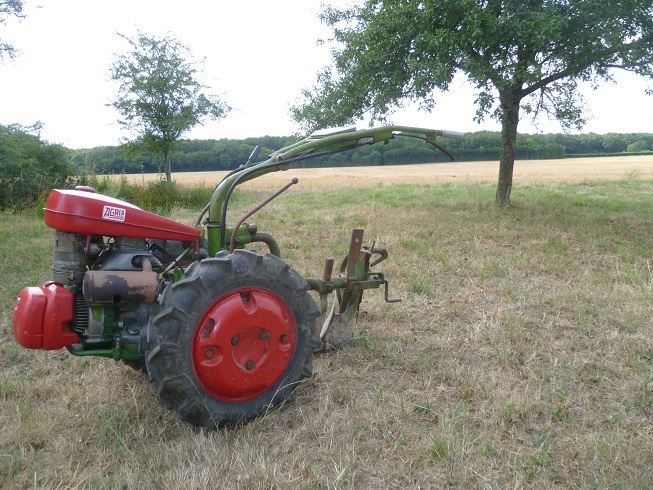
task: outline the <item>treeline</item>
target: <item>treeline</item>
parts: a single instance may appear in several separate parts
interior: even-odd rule
[[[40,203],[52,188],[84,183],[90,178],[99,175],[127,173],[155,173],[160,171],[160,159],[147,153],[127,153],[120,147],[102,147],[80,150],[73,150],[42,140],[39,135],[40,124],[30,127],[12,125],[0,126],[0,210],[23,207],[32,203]],[[640,154],[653,152],[653,134],[629,133],[600,135],[591,133],[580,135],[548,134],[544,135],[519,134],[517,138],[516,159],[555,159],[578,156]],[[260,138],[180,141],[172,156],[173,172],[228,170],[233,169],[246,162],[255,145],[262,145],[261,157],[297,141],[298,137],[279,137],[265,136]],[[374,145],[301,162],[299,166],[322,167],[390,165],[446,161],[447,157],[430,145],[413,138],[396,138],[386,144]],[[460,161],[499,160],[501,152],[501,138],[499,132],[476,132],[467,134],[464,140],[441,139],[441,144]]]
[[[634,153],[645,153],[653,150],[653,134],[644,133],[608,134],[602,135],[591,133],[578,135],[554,134],[519,134],[516,143],[516,159],[557,159],[576,156]],[[290,136],[282,137],[265,136],[259,138],[180,141],[171,155],[173,172],[190,172],[234,169],[246,161],[256,145],[262,146],[261,158],[281,148],[297,141],[297,137]],[[304,161],[300,166],[311,167],[326,167],[392,165],[448,161],[447,157],[430,145],[414,138],[396,138],[387,144],[370,146],[355,150]],[[73,150],[71,159],[84,173],[99,174],[132,173],[153,173],[161,171],[161,158],[147,153],[126,153],[119,147],[99,147],[91,149]],[[499,160],[501,153],[501,136],[499,132],[482,131],[467,134],[464,140],[441,139],[441,144],[459,161]]]
[[[8,208],[23,207],[29,204],[44,200],[50,189],[59,186],[65,186],[78,174],[78,168],[71,162],[69,149],[57,144],[52,144],[42,140],[38,135],[41,128],[39,124],[29,127],[14,125],[0,126],[0,210]]]

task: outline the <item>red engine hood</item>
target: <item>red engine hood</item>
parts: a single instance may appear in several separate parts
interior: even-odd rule
[[[45,207],[45,221],[46,225],[56,230],[78,234],[143,238],[195,242],[199,241],[200,231],[196,228],[179,223],[173,220],[144,211],[138,207],[124,201],[91,192],[74,190],[54,190],[49,194]]]

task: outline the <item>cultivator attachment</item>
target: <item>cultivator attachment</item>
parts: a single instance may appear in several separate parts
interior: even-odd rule
[[[357,318],[364,290],[384,286],[386,302],[399,302],[401,299],[390,299],[388,295],[388,282],[380,272],[374,272],[370,269],[387,258],[388,254],[385,248],[372,246],[363,246],[363,239],[364,229],[353,229],[352,236],[348,254],[341,264],[337,277],[333,277],[334,259],[330,258],[325,261],[323,279],[308,279],[309,287],[319,294],[321,315],[319,324],[321,344],[317,351],[340,347],[345,344],[353,342],[357,337],[354,331],[354,324]]]

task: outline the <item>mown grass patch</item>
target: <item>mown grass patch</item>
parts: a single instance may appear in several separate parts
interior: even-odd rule
[[[32,212],[4,215],[0,223],[0,269],[5,272],[2,287],[0,353],[0,485],[8,487],[62,487],[194,488],[218,486],[228,488],[438,488],[446,485],[459,488],[523,486],[555,487],[646,488],[653,486],[650,469],[653,444],[653,328],[651,310],[653,296],[653,181],[628,180],[570,185],[532,185],[521,187],[512,208],[497,211],[493,204],[493,185],[400,185],[321,192],[293,189],[251,218],[261,230],[275,235],[288,262],[306,276],[320,276],[325,257],[344,258],[352,227],[365,226],[367,241],[388,247],[390,258],[379,267],[390,281],[390,296],[404,299],[400,304],[384,304],[382,292],[367,292],[357,326],[366,342],[314,358],[315,376],[301,385],[292,403],[238,430],[202,432],[182,424],[160,404],[146,377],[109,360],[73,358],[64,352],[27,351],[16,347],[11,334],[11,305],[20,288],[50,279],[53,234]],[[268,195],[264,191],[244,191],[230,209],[231,223]],[[171,207],[171,216],[191,225],[201,206]]]

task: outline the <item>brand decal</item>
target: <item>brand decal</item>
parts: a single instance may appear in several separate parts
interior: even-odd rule
[[[126,216],[126,211],[124,208],[120,208],[109,206],[104,206],[103,211],[102,218],[104,219],[123,222]]]

